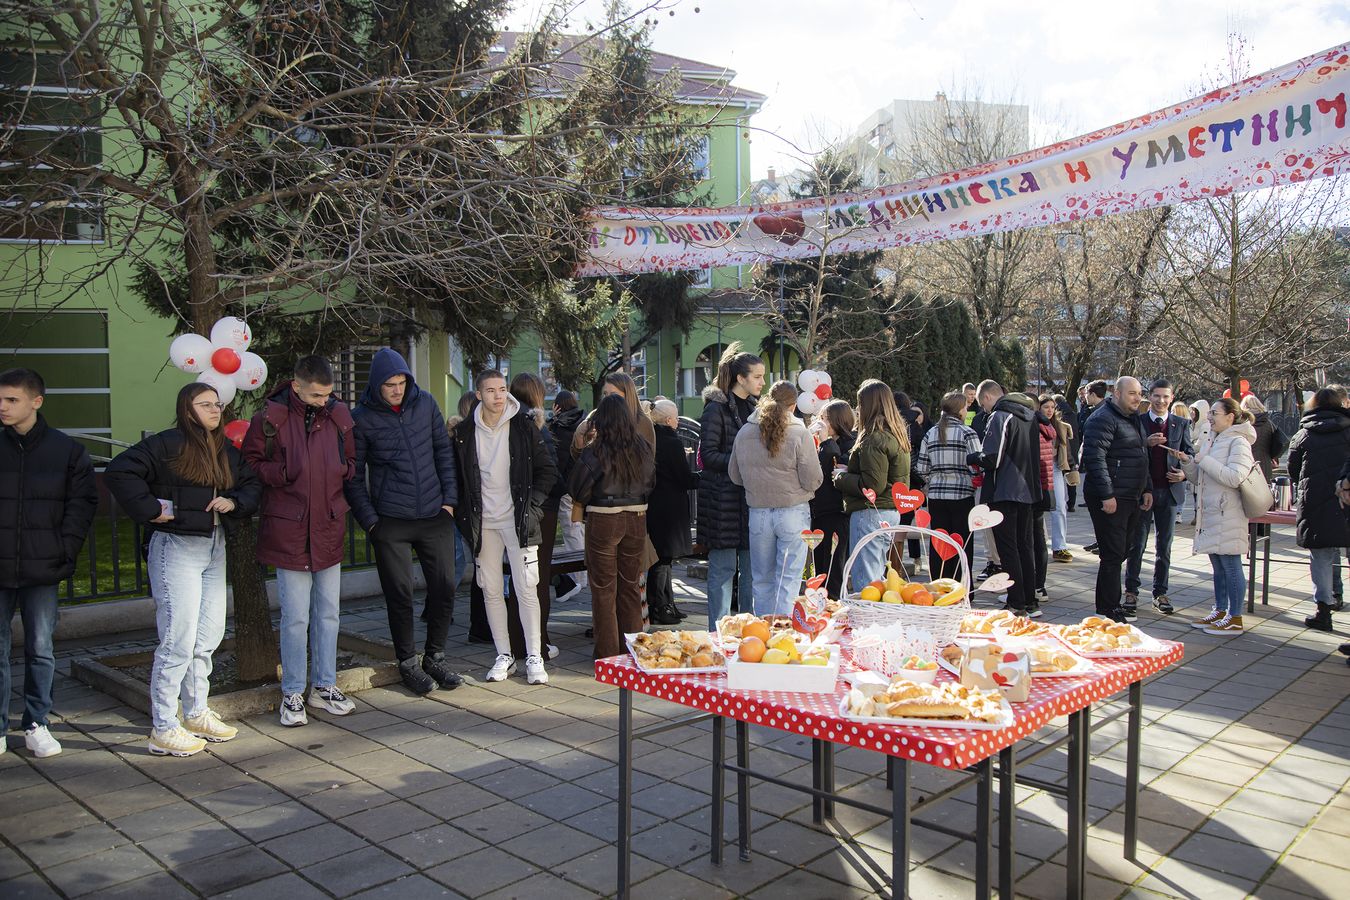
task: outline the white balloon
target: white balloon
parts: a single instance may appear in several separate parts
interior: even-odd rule
[[[804,415],[810,415],[814,413],[812,401],[814,399],[814,395],[804,392],[799,394],[797,404],[798,410]]]
[[[212,327],[210,337],[211,344],[217,348],[229,348],[241,353],[248,348],[252,340],[252,333],[250,327],[242,320],[235,317],[224,317],[216,322]]]
[[[243,352],[241,356],[241,366],[231,377],[235,385],[239,390],[248,391],[259,389],[265,384],[268,372],[265,361],[259,356],[251,352]]]
[[[175,338],[170,345],[169,352],[170,361],[178,368],[186,372],[197,373],[204,371],[211,365],[210,359],[213,349],[211,342],[198,334],[184,334]]]
[[[820,370],[815,373],[818,377],[818,384],[822,384],[832,386],[832,378],[826,371]]]
[[[221,373],[213,369],[211,369],[200,374],[196,381],[210,386],[218,393],[220,402],[228,405],[234,399],[236,392],[236,386],[232,376]]]
[[[821,373],[810,369],[804,369],[799,373],[798,384],[802,391],[809,393],[813,392],[815,388],[819,383],[819,377]]]

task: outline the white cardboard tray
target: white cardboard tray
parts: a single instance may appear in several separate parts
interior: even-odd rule
[[[645,667],[639,662],[633,646],[633,639],[638,636],[638,632],[624,635],[627,648],[635,664],[644,674],[657,675],[688,674],[702,674],[728,671],[726,664],[712,667],[700,668],[668,668],[654,669]],[[715,649],[722,650],[714,638],[711,642]],[[724,650],[722,655],[726,656]]]

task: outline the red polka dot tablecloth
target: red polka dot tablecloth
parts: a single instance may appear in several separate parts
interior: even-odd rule
[[[984,731],[955,728],[898,726],[853,722],[838,715],[839,701],[849,688],[841,678],[834,693],[825,694],[767,691],[732,691],[727,689],[725,673],[670,675],[653,675],[642,672],[628,654],[595,661],[597,681],[733,719],[951,769],[968,767],[1029,736],[1054,719],[1078,711],[1099,700],[1113,696],[1131,685],[1181,660],[1185,651],[1181,643],[1161,642],[1169,649],[1165,655],[1131,658],[1095,659],[1092,672],[1076,678],[1033,678],[1029,701],[1011,704],[1015,723],[1003,729]],[[956,680],[948,673],[942,672],[938,680]]]

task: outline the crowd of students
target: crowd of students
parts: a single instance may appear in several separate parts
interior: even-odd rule
[[[237,733],[208,706],[212,657],[224,634],[226,538],[242,520],[259,515],[258,563],[275,567],[281,612],[281,724],[304,726],[310,707],[341,717],[355,708],[337,685],[336,652],[347,511],[370,538],[402,682],[416,695],[463,683],[444,653],[459,572],[472,568],[469,638],[493,642],[497,655],[484,680],[503,682],[522,664],[529,684],[547,684],[553,548],[561,525],[564,550],[584,550],[585,573],[556,593],[562,603],[589,581],[595,658],[621,654],[624,634],[684,619],[673,600],[671,562],[692,552],[688,494],[697,491],[696,541],[707,554],[708,628],[733,607],[763,615],[787,613],[800,590],[811,528],[824,534],[813,559],[833,597],[882,577],[887,563],[922,570],[922,548],[867,538],[886,522],[909,522],[887,507],[896,482],[925,490],[932,526],[960,536],[974,564],[968,517],[977,502],[1002,515],[988,534],[986,576],[1007,572],[1006,608],[1020,616],[1040,616],[1049,561],[1072,562],[1065,518],[1082,496],[1095,530],[1097,611],[1123,622],[1136,619],[1145,546],[1154,535],[1153,608],[1167,615],[1171,539],[1189,495],[1195,508],[1195,550],[1212,558],[1215,605],[1196,625],[1214,634],[1241,633],[1248,523],[1238,491],[1254,469],[1269,483],[1286,443],[1255,397],[1179,405],[1167,380],[1153,382],[1144,411],[1142,385],[1131,377],[1087,385],[1078,412],[1061,396],[1007,392],[992,379],[945,394],[932,423],[924,406],[877,380],[864,381],[852,403],[835,398],[807,422],[797,415],[797,389],[785,380],[765,387],[764,361],[733,344],[704,395],[700,437],[692,461],[678,434],[678,407],[661,397],[647,409],[629,375],[609,374],[595,410],[586,416],[570,392],[557,393],[550,417],[539,377],[482,371],[448,423],[400,354],[388,347],[375,354],[368,385],[354,411],[334,396],[332,367],[322,357],[304,357],[252,418],[239,450],[223,435],[223,405],[212,386],[193,382],[179,391],[173,426],[121,453],[106,468],[105,483],[125,514],[148,529],[147,566],[160,634],[150,677],[152,753],[187,756]],[[0,697],[8,698],[10,619],[17,608],[25,625],[25,742],[37,757],[61,752],[49,729],[57,585],[71,575],[98,503],[89,454],[40,415],[46,388],[37,372],[16,368],[0,376]],[[1340,554],[1350,541],[1350,398],[1334,385],[1317,392],[1288,451],[1301,546],[1310,550],[1316,609],[1307,626],[1329,632],[1342,602]],[[425,636],[419,655],[414,628],[413,552],[426,581]],[[934,576],[945,568],[935,551],[926,562]]]

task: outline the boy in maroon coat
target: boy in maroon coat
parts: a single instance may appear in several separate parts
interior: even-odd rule
[[[354,423],[348,407],[333,396],[333,372],[323,357],[307,356],[296,362],[293,380],[279,388],[253,418],[242,446],[243,455],[263,483],[257,557],[260,563],[275,566],[281,607],[282,726],[306,725],[306,658],[310,659],[308,704],[336,715],[348,715],[355,706],[336,686],[336,650],[340,611],[340,574],[348,506],[342,487],[355,473]]]

